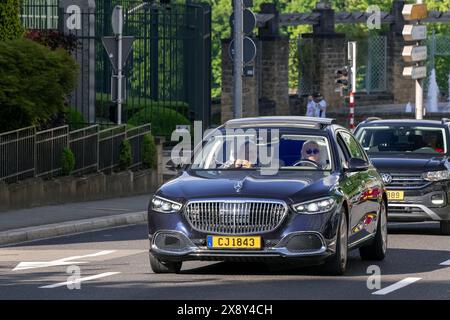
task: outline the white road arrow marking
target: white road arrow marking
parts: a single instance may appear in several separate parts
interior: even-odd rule
[[[116,250],[105,250],[99,252],[85,255],[68,257],[69,258],[64,258],[51,261],[35,262],[21,262],[11,271],[17,271],[29,269],[39,268],[43,268],[57,266],[59,266],[88,263],[81,261],[73,261],[91,257],[95,257],[105,255],[112,254]]]
[[[48,289],[49,288],[53,288],[70,285],[80,283],[80,282],[92,280],[105,277],[111,276],[117,274],[121,273],[119,272],[108,272],[100,274],[91,276],[80,278],[76,280],[63,282],[50,285],[42,286],[38,288],[44,288]]]
[[[440,265],[449,266],[450,266],[450,260],[446,260],[448,261],[445,261],[441,263],[440,264]]]
[[[409,277],[408,277],[387,287],[377,291],[376,291],[371,294],[378,295],[385,295],[394,291],[402,288],[417,281],[421,280],[421,278]]]

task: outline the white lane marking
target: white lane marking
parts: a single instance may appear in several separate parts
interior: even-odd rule
[[[441,263],[440,264],[440,265],[449,266],[450,266],[450,260],[446,260],[448,261],[445,261]]]
[[[54,288],[80,283],[80,282],[92,280],[110,276],[115,275],[120,273],[122,272],[108,272],[100,274],[86,277],[79,278],[76,280],[67,281],[50,285],[42,286],[38,288],[46,288],[46,289],[50,288]]]
[[[21,262],[11,271],[16,271],[37,268],[43,268],[55,266],[61,266],[75,264],[82,264],[88,262],[76,261],[73,260],[85,259],[84,258],[94,257],[111,254],[116,250],[106,250],[98,252],[94,253],[85,255],[68,257],[51,261],[35,262]]]
[[[378,295],[385,295],[394,291],[402,288],[408,286],[408,285],[413,283],[422,279],[423,278],[409,277],[408,277],[387,287],[377,291],[376,291],[371,294]]]

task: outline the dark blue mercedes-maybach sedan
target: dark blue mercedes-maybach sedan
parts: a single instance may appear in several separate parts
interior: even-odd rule
[[[359,143],[347,129],[337,125],[330,119],[299,117],[261,117],[231,120],[206,135],[202,142],[195,148],[190,164],[185,166],[176,177],[159,188],[150,201],[148,215],[148,226],[150,242],[150,263],[154,273],[179,272],[183,261],[190,260],[249,261],[286,262],[302,265],[320,265],[327,274],[342,275],[346,270],[348,250],[359,249],[361,258],[369,260],[383,260],[387,247],[387,200],[385,187],[380,176]]]

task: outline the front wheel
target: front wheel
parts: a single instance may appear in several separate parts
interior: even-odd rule
[[[440,221],[440,230],[442,235],[450,235],[450,221]]]
[[[332,275],[341,275],[345,273],[347,264],[348,250],[348,226],[347,222],[346,213],[344,209],[342,209],[337,235],[336,249],[336,253],[332,257],[324,266],[324,273]]]
[[[364,260],[373,260],[380,261],[384,259],[386,254],[387,248],[388,239],[387,232],[387,215],[386,204],[384,200],[380,205],[380,210],[378,219],[378,223],[376,232],[375,237],[370,245],[359,248],[361,259]]]
[[[162,261],[157,258],[150,253],[150,264],[151,268],[154,273],[179,273],[181,269],[182,265],[182,262],[164,261]]]

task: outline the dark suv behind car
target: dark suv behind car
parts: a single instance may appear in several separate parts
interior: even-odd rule
[[[413,222],[418,221],[439,221],[441,226],[441,232],[450,236],[450,165],[449,160],[450,150],[450,122],[446,119],[440,121],[404,119],[402,120],[374,120],[361,123],[355,131],[355,135],[369,155],[373,163],[380,173],[388,189],[389,207],[389,220]]]

